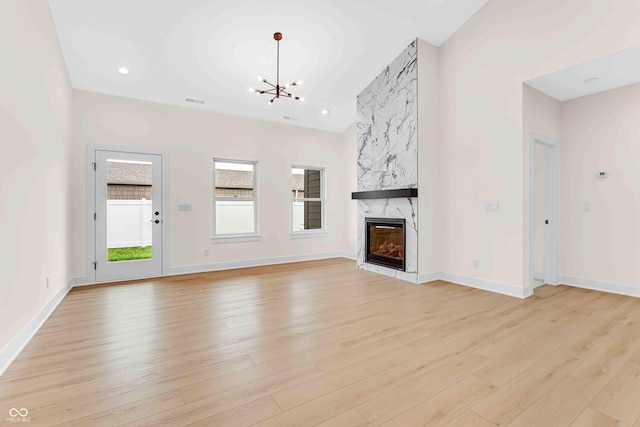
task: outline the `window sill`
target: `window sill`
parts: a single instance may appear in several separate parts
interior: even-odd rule
[[[258,234],[254,234],[250,235],[227,235],[217,236],[211,237],[211,241],[213,244],[224,243],[248,242],[251,241],[259,241],[262,237]]]
[[[301,231],[299,232],[291,232],[290,235],[291,239],[316,238],[319,237],[324,237],[328,236],[328,232],[326,231]]]

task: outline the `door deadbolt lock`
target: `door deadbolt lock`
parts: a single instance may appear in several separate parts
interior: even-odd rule
[[[156,211],[155,214],[157,217],[159,215],[159,211]]]
[[[154,221],[157,225],[160,221],[156,219],[156,220]]]
[[[545,220],[545,224],[549,225],[547,224],[549,224],[549,220]]]

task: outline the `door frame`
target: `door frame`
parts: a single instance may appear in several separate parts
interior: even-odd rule
[[[545,147],[545,215],[550,221],[549,227],[545,229],[545,243],[544,282],[551,285],[559,285],[559,256],[560,180],[560,149],[559,142],[555,139],[536,132],[530,132],[530,147],[529,158],[530,162],[529,207],[529,283],[532,288],[540,285],[535,282],[534,277],[535,232],[534,225],[535,214],[534,210],[535,196],[535,146],[539,144]]]
[[[162,163],[161,171],[162,217],[161,230],[162,234],[161,247],[162,254],[161,265],[161,276],[167,272],[169,257],[168,253],[169,243],[169,205],[168,201],[169,191],[169,181],[168,172],[169,154],[167,150],[154,149],[150,148],[97,144],[86,144],[86,254],[87,284],[97,284],[94,264],[96,257],[96,224],[94,217],[96,210],[95,177],[94,163],[97,151],[108,151],[143,154],[161,155]],[[122,280],[136,280],[130,278]]]

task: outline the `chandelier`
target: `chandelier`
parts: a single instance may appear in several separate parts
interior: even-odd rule
[[[288,90],[291,86],[298,86],[302,84],[302,81],[297,81],[281,86],[279,80],[279,43],[283,37],[280,32],[276,32],[273,36],[277,43],[277,58],[276,81],[275,85],[259,75],[258,79],[262,82],[270,86],[270,88],[264,89],[248,89],[253,93],[260,95],[264,94],[273,95],[273,98],[268,101],[268,105],[272,105],[275,100],[281,97],[285,97],[300,101],[305,99],[301,97],[292,95]]]

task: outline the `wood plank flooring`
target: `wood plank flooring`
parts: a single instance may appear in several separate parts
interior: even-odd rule
[[[617,426],[640,427],[640,299],[565,287],[539,287],[533,297],[523,300],[441,282],[419,286],[358,270],[352,260],[327,260],[190,275],[73,289],[0,381],[0,425],[11,408],[28,408],[31,425],[121,426],[337,426]]]

